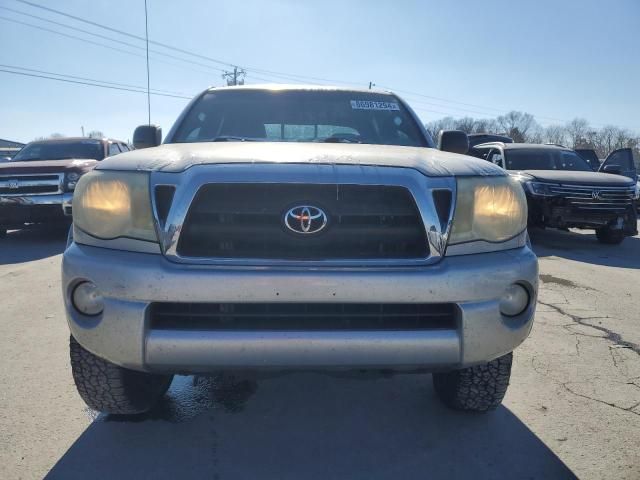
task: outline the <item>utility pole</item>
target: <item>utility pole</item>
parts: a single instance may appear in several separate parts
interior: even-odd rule
[[[147,84],[148,122],[149,125],[151,125],[151,118],[150,95],[150,81],[149,58],[149,49],[148,26],[148,21],[147,0],[144,1],[145,11],[145,29],[146,51],[146,62]]]
[[[84,126],[81,126],[82,136],[83,137],[85,137],[85,133]]]
[[[369,90],[371,90],[373,86],[376,86],[375,83],[374,83],[370,81],[369,84]]]
[[[244,79],[246,72],[242,69],[238,69],[238,67],[234,66],[233,72],[226,72],[222,74],[222,78],[226,80],[228,86],[244,85]]]

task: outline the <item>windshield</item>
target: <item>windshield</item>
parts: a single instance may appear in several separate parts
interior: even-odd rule
[[[76,140],[73,141],[35,142],[29,144],[22,149],[11,161],[59,160],[66,159],[91,159],[100,160],[104,158],[104,150],[101,142],[96,140]]]
[[[287,91],[237,90],[208,93],[195,104],[177,127],[171,143],[250,140],[257,141],[356,143],[419,146],[429,146],[425,137],[408,111],[395,96],[387,94],[340,91]]]
[[[506,159],[506,170],[556,170],[579,171],[593,171],[583,158],[573,151],[557,149],[514,149],[505,151]]]

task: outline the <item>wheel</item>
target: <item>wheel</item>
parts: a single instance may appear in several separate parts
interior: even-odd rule
[[[70,341],[70,356],[73,377],[79,394],[88,406],[96,410],[106,413],[128,415],[143,413],[151,409],[167,390],[171,383],[173,375],[165,375],[151,374],[127,369],[111,363],[96,356],[85,349],[71,336]]]
[[[612,229],[609,227],[603,227],[596,230],[596,236],[599,242],[605,244],[609,244],[616,245],[621,243],[624,239],[624,229]]]
[[[436,393],[444,404],[451,409],[476,412],[485,412],[494,409],[501,404],[507,390],[509,383],[512,361],[512,352],[488,363],[449,372],[433,373],[433,382]]]

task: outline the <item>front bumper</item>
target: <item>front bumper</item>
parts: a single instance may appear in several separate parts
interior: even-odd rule
[[[34,195],[0,196],[0,224],[4,227],[21,226],[27,223],[54,223],[58,221],[71,218],[72,212],[72,206],[73,192],[67,192],[58,194]]]
[[[538,260],[528,247],[498,252],[445,258],[436,265],[404,268],[328,269],[218,267],[174,264],[159,255],[111,250],[72,243],[63,256],[63,292],[71,333],[82,346],[99,356],[127,368],[155,372],[194,373],[233,368],[341,368],[442,369],[463,367],[489,361],[513,350],[529,335],[534,315],[538,284]],[[457,306],[456,328],[451,330],[389,331],[260,331],[154,330],[149,320],[150,305],[154,302],[211,302],[418,303],[454,302]],[[71,305],[70,294],[81,280],[90,280],[98,286],[105,299],[104,312],[95,318],[82,315]],[[499,301],[507,286],[517,282],[528,288],[531,299],[529,307],[517,317],[504,317],[499,310]]]
[[[562,199],[528,196],[529,225],[544,226],[555,228],[574,228],[595,229],[608,226],[614,226],[619,224],[627,236],[637,235],[637,216],[635,202],[618,208],[603,209],[591,208],[579,208],[569,205]]]

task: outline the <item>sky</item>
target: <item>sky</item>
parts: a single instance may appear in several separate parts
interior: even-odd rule
[[[425,123],[446,116],[494,117],[512,109],[531,112],[542,125],[561,123],[580,116],[596,127],[611,123],[640,133],[640,0],[486,0],[482,1],[338,0],[307,1],[279,0],[206,1],[202,0],[148,0],[149,39],[201,56],[197,57],[151,44],[150,64],[151,88],[189,98],[211,85],[223,85],[222,70],[238,65],[247,69],[246,83],[293,82],[273,73],[283,74],[298,82],[368,87],[369,82],[395,91],[408,101]],[[61,74],[129,86],[143,91],[147,84],[143,41],[14,0],[0,0],[0,69],[41,75]],[[17,75],[0,71],[0,138],[25,142],[56,132],[71,136],[97,129],[114,138],[129,141],[136,126],[147,122],[147,94]],[[28,0],[33,3],[141,37],[145,34],[144,0]],[[151,120],[167,133],[189,99],[151,95]],[[71,38],[23,24],[26,23],[77,37]],[[70,29],[65,25],[109,38],[107,39]]]

